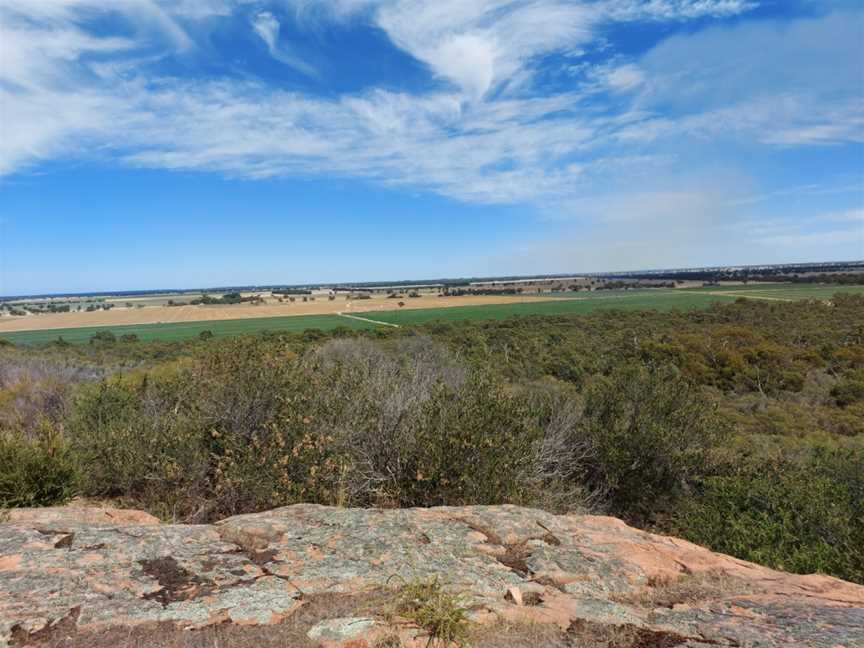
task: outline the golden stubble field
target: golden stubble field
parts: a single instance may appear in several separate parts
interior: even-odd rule
[[[223,306],[156,306],[141,308],[116,308],[106,311],[59,313],[0,318],[0,332],[5,332],[104,326],[109,327],[127,325],[279,317],[298,315],[318,315],[396,310],[400,301],[404,303],[404,309],[440,308],[444,307],[519,303],[549,300],[550,296],[480,296],[440,297],[436,295],[424,295],[418,298],[391,299],[375,295],[371,299],[357,300],[347,300],[342,295],[331,301],[324,297],[316,297],[316,301],[287,303],[269,303],[260,305],[242,304]]]

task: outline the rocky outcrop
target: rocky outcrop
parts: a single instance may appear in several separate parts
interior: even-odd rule
[[[54,507],[22,509],[13,509],[6,511],[0,521],[22,525],[30,525],[36,527],[61,527],[69,525],[117,526],[124,525],[160,525],[159,519],[143,511],[105,507],[66,506],[67,507]]]
[[[16,511],[0,525],[0,646],[38,644],[61,632],[68,636],[118,627],[200,629],[216,625],[278,626],[287,623],[321,595],[371,597],[412,579],[435,576],[463,598],[477,624],[512,623],[548,624],[573,634],[586,624],[632,628],[639,636],[664,637],[663,641],[633,645],[682,646],[809,646],[831,648],[864,646],[864,588],[834,578],[785,574],[719,554],[681,540],[642,532],[612,518],[574,515],[562,516],[511,506],[386,510],[337,509],[313,505],[298,505],[257,514],[237,516],[212,525],[159,525],[145,513],[100,509],[53,509]],[[329,614],[326,605],[305,635],[312,645],[371,646],[386,622],[371,609],[364,614]],[[402,638],[422,637],[424,629],[402,630]]]

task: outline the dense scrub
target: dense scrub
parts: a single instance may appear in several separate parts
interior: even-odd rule
[[[724,552],[791,571],[821,571],[864,582],[864,478],[864,297],[836,297],[831,304],[739,302],[692,313],[599,313],[583,316],[535,317],[355,334],[346,330],[165,344],[103,341],[84,347],[3,348],[0,355],[0,506],[44,505],[81,495],[146,508],[167,519],[197,522],[302,501],[355,506],[413,506],[510,502],[563,511],[605,512],[646,527],[679,534]]]
[[[660,501],[673,499],[691,472],[704,462],[716,429],[689,387],[674,370],[624,369],[592,387],[583,399],[565,390],[516,390],[483,367],[469,368],[456,361],[444,347],[426,337],[393,340],[387,347],[364,339],[330,341],[299,356],[282,340],[237,339],[215,346],[196,357],[160,366],[154,370],[120,374],[80,388],[68,426],[69,443],[82,465],[80,491],[89,496],[127,499],[170,518],[200,521],[302,501],[361,506],[420,506],[510,502],[573,510],[602,505],[624,515],[645,520]]]
[[[675,524],[682,533],[697,542],[711,546],[719,551],[789,571],[804,573],[822,571],[861,582],[864,569],[864,482],[864,454],[860,451],[818,449],[797,460],[782,456],[766,461],[737,463],[713,475],[702,478],[694,498],[683,501]]]

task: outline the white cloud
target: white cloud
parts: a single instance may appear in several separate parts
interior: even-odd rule
[[[130,163],[159,167],[215,170],[250,176],[335,174],[373,179],[382,183],[418,186],[469,201],[488,202],[528,201],[540,195],[561,195],[571,190],[576,167],[559,168],[558,160],[583,146],[595,129],[572,119],[535,121],[562,105],[562,101],[514,102],[487,108],[487,104],[464,106],[458,95],[445,93],[418,98],[407,94],[379,91],[338,101],[314,100],[296,93],[274,92],[258,84],[232,85],[201,83],[139,88],[130,112],[136,117],[117,116],[124,123],[122,139],[112,143]]]
[[[286,0],[302,14],[322,14],[342,20],[361,14],[367,15],[377,26],[384,30],[395,44],[430,67],[433,73],[456,84],[472,99],[479,99],[492,89],[523,73],[534,57],[561,49],[576,50],[594,40],[599,26],[609,21],[660,20],[680,20],[708,16],[727,16],[745,12],[757,4],[748,0],[609,0],[597,2],[561,0],[392,0]],[[630,70],[631,81],[637,71]]]
[[[182,27],[171,13],[172,4],[167,2],[167,8],[155,0],[114,0],[108,3],[97,0],[5,0],[0,6],[0,20],[6,30],[10,23],[38,23],[55,27],[70,26],[89,18],[110,15],[122,16],[137,32],[139,37],[146,38],[157,36],[177,49],[186,49],[192,46],[192,41]],[[178,7],[189,7],[188,3],[180,3]]]
[[[494,40],[479,34],[466,33],[449,36],[424,53],[424,58],[438,74],[455,82],[472,98],[479,99],[490,89],[496,76],[496,65],[498,57],[497,44]]]
[[[835,212],[826,212],[818,211],[790,216],[786,215],[769,218],[759,218],[751,217],[741,220],[728,228],[737,232],[746,231],[750,241],[767,248],[783,248],[810,251],[810,259],[827,258],[826,254],[833,248],[833,258],[859,259],[864,253],[864,209],[854,208]]]
[[[0,9],[3,33],[0,96],[3,108],[0,174],[73,151],[76,156],[111,155],[133,165],[215,171],[251,177],[334,174],[394,185],[415,186],[467,201],[486,203],[527,202],[577,215],[580,195],[598,195],[592,207],[623,213],[630,207],[607,198],[621,191],[634,193],[636,202],[673,208],[696,210],[695,194],[666,189],[649,200],[631,187],[643,167],[674,167],[678,157],[665,144],[687,138],[736,138],[790,146],[856,141],[861,135],[861,107],[853,95],[855,32],[842,26],[844,17],[805,21],[785,29],[769,21],[733,30],[709,30],[671,39],[638,61],[615,55],[571,87],[546,95],[531,84],[537,58],[552,52],[572,52],[600,41],[599,26],[610,20],[674,20],[745,12],[754,3],[729,1],[601,2],[457,0],[340,0],[323,5],[319,0],[285,0],[266,9],[234,0],[186,0],[180,4],[151,0],[118,0],[109,10],[135,27],[127,38],[97,37],[85,31],[80,18],[107,12],[96,0],[43,0],[33,12],[25,0],[7,0]],[[446,83],[418,94],[373,88],[337,98],[313,96],[235,77],[205,82],[156,77],[141,71],[140,57],[170,56],[188,47],[201,20],[242,15],[275,58],[310,76],[316,71],[291,51],[279,22],[290,5],[303,20],[369,20]],[[803,63],[801,78],[786,67],[787,56]],[[758,54],[763,46],[773,49],[770,56]]]
[[[632,64],[625,64],[609,70],[605,77],[605,81],[609,87],[616,91],[628,91],[640,87],[645,81],[645,76],[641,69],[637,66]]]
[[[290,51],[287,46],[279,42],[281,23],[271,12],[263,11],[256,14],[252,20],[253,29],[261,38],[267,46],[268,50],[272,56],[281,62],[306,75],[312,77],[318,77],[317,70]]]
[[[215,16],[227,16],[231,14],[236,4],[235,0],[160,0],[161,4],[174,16],[189,19],[198,20]]]
[[[275,49],[278,39],[280,28],[279,22],[271,12],[260,12],[253,19],[252,24],[255,31],[264,41],[271,52]]]
[[[650,112],[664,111],[669,131],[714,137],[733,136],[784,146],[831,144],[864,141],[864,103],[861,98],[864,69],[861,35],[864,17],[858,12],[828,15],[820,18],[745,23],[732,28],[715,28],[669,38],[651,51],[638,64],[645,78],[636,108]]]
[[[852,241],[858,240],[858,255],[864,253],[864,235],[860,230],[852,231],[844,229],[803,234],[782,235],[769,238],[763,241],[767,244],[802,249],[812,248],[814,246],[834,246],[848,244]],[[815,256],[812,258],[821,258]]]
[[[82,0],[72,1],[49,0],[33,6],[34,11],[23,15],[24,4],[18,0],[11,0],[0,7],[0,142],[0,174],[10,173],[36,160],[48,159],[61,153],[75,141],[79,142],[109,127],[107,105],[116,103],[116,97],[100,88],[89,87],[86,82],[87,72],[77,62],[87,54],[122,54],[135,48],[135,42],[125,38],[91,36],[80,29],[71,18],[72,11],[91,7]]]
[[[454,82],[472,98],[478,99],[491,89],[519,72],[533,56],[589,40],[595,20],[593,11],[580,3],[551,0],[534,3],[488,0],[439,0],[433,3],[422,0],[401,0],[382,4],[375,16],[376,24],[382,28],[398,46],[428,65],[436,75]]]
[[[113,101],[98,94],[84,93],[75,94],[42,92],[38,94],[19,97],[10,102],[6,90],[0,90],[0,167],[0,175],[12,173],[38,160],[48,159],[65,154],[70,148],[84,146],[92,138],[97,140],[109,133],[113,126],[109,115],[118,108]]]
[[[864,208],[860,208],[825,214],[820,217],[820,221],[850,222],[855,223],[864,223]]]
[[[778,234],[762,237],[759,241],[767,246],[779,246],[800,249],[812,249],[816,247],[837,246],[845,246],[857,251],[853,253],[855,258],[859,258],[864,252],[864,229],[858,228],[843,228],[827,230]],[[821,258],[815,250],[813,258]]]
[[[799,201],[803,198],[810,196],[822,197],[845,194],[861,196],[864,183],[860,179],[850,184],[844,183],[826,185],[818,184],[809,184],[785,187],[768,192],[743,197],[730,202],[730,205],[737,206],[755,205],[768,202],[791,198]],[[848,212],[840,212],[846,214],[857,214],[856,209]]]
[[[736,15],[750,10],[758,6],[759,2],[752,0],[607,0],[603,5],[604,12],[617,20],[638,20],[642,19],[663,20],[681,20],[705,17],[722,17]]]

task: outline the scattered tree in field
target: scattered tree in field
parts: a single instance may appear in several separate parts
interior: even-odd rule
[[[116,342],[116,337],[114,333],[108,330],[103,330],[105,331],[100,331],[91,336],[90,341],[91,344],[100,344],[98,343],[106,344],[110,344]]]

